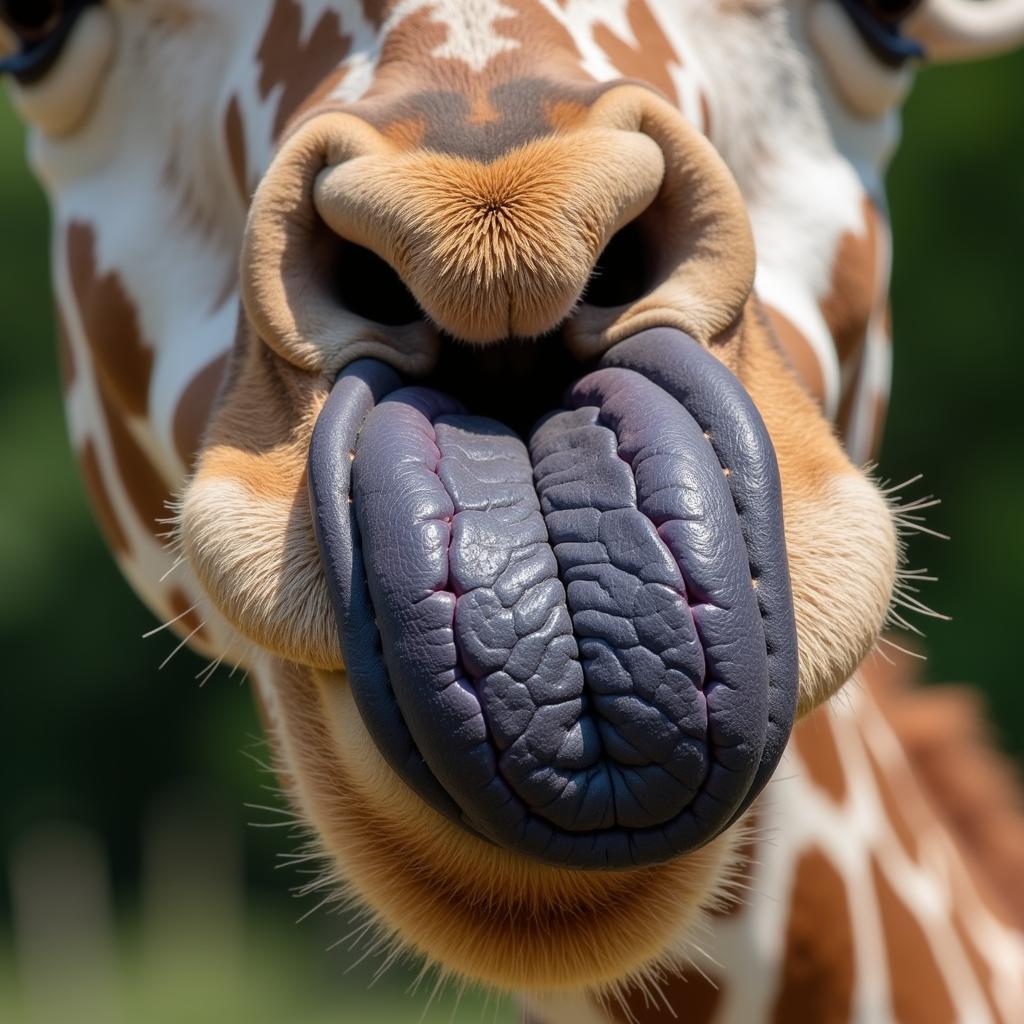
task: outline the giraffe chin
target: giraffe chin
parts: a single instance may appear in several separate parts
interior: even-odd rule
[[[503,850],[562,868],[618,871],[666,862],[701,849],[734,823],[771,777],[789,736],[798,697],[797,643],[783,525],[779,473],[767,431],[745,389],[708,350],[678,330],[647,330],[619,344],[565,390],[561,403],[523,434],[428,386],[407,386],[392,369],[375,360],[356,360],[341,373],[313,431],[308,476],[315,529],[355,706],[380,755],[416,795],[457,827]]]
[[[633,979],[655,976],[681,952],[708,912],[729,897],[747,836],[742,822],[694,852],[660,864],[623,871],[579,871],[527,859],[467,832],[432,809],[398,778],[361,721],[347,676],[280,662],[274,677],[275,728],[271,732],[283,780],[326,857],[329,885],[354,896],[372,912],[377,928],[394,941],[439,965],[447,973],[514,994],[545,998],[560,992],[612,995]]]

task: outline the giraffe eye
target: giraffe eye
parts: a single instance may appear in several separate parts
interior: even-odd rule
[[[914,9],[920,5],[921,0],[864,0],[863,4],[872,15],[882,21],[891,23],[900,21],[907,17]]]
[[[64,12],[65,4],[60,0],[4,0],[0,0],[0,17],[21,40],[29,41],[43,38],[57,28]]]
[[[30,84],[42,77],[58,58],[78,18],[85,9],[102,0],[0,0],[0,21],[16,36],[21,48],[12,55],[0,61],[0,73],[10,74],[22,84]]]
[[[867,46],[882,63],[893,68],[900,68],[910,59],[923,57],[923,50],[916,41],[904,35],[901,30],[902,23],[911,12],[921,4],[922,0],[838,0]]]

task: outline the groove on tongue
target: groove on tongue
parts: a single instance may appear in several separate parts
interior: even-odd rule
[[[650,379],[630,369],[610,368],[592,373],[572,389],[567,405],[536,428],[528,452],[517,436],[496,422],[466,415],[448,398],[422,387],[396,390],[365,416],[352,465],[352,495],[386,676],[411,739],[429,770],[469,826],[497,842],[547,860],[595,866],[624,866],[652,861],[699,846],[724,828],[749,800],[766,738],[769,685],[764,633],[744,537],[729,486],[708,437],[683,405]]]

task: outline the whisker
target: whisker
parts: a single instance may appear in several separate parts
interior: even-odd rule
[[[142,634],[142,639],[148,639],[161,632],[195,611],[199,602],[197,602],[190,607],[186,609],[173,618],[150,630]]]
[[[883,494],[887,496],[898,492],[923,480],[923,473],[919,473],[898,484],[893,485],[887,480],[880,482],[880,488]]]
[[[947,541],[951,540],[951,536],[938,531],[919,523],[906,521],[897,516],[895,518],[898,525],[908,532],[927,535],[940,540]]]
[[[938,612],[926,605],[918,599],[906,594],[901,593],[894,596],[894,603],[899,606],[927,617],[947,622],[952,621],[952,617],[943,613]]]
[[[251,810],[256,810],[281,815],[287,816],[296,821],[300,821],[299,817],[291,809],[245,802],[242,807]]]
[[[925,510],[942,505],[942,500],[934,495],[923,495],[919,497],[905,502],[893,502],[891,507],[901,514],[911,513]]]
[[[324,897],[312,907],[304,912],[295,922],[296,925],[301,924],[315,913],[332,902],[333,896],[329,895]]]
[[[203,669],[198,672],[194,678],[200,682],[200,688],[204,688],[206,684],[220,666],[224,659],[224,655],[222,654],[211,662]]]
[[[903,654],[921,661],[927,661],[927,656],[915,651],[905,648],[886,637],[879,637],[879,641],[896,650]]]
[[[158,582],[161,583],[165,582],[168,577],[177,569],[178,569],[185,560],[183,555],[175,559],[175,560],[169,569],[159,578]]]
[[[888,620],[903,629],[923,638],[925,635],[922,630],[912,624],[903,616],[893,608],[890,608],[888,615]]]
[[[206,622],[202,622],[185,637],[163,661],[158,667],[158,671],[162,671],[172,659],[204,626]]]

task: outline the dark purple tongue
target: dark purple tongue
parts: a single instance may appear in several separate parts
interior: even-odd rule
[[[367,727],[394,768],[434,807],[496,843],[553,863],[582,867],[624,867],[659,861],[701,846],[730,824],[761,789],[776,765],[792,724],[796,689],[796,649],[774,455],[759,416],[737,380],[698,344],[676,331],[649,331],[611,350],[601,367],[570,388],[565,408],[544,418],[526,444],[496,421],[468,415],[453,400],[428,388],[400,388],[395,374],[375,362],[355,362],[340,378],[317,424],[309,465],[313,510],[353,692]]]

